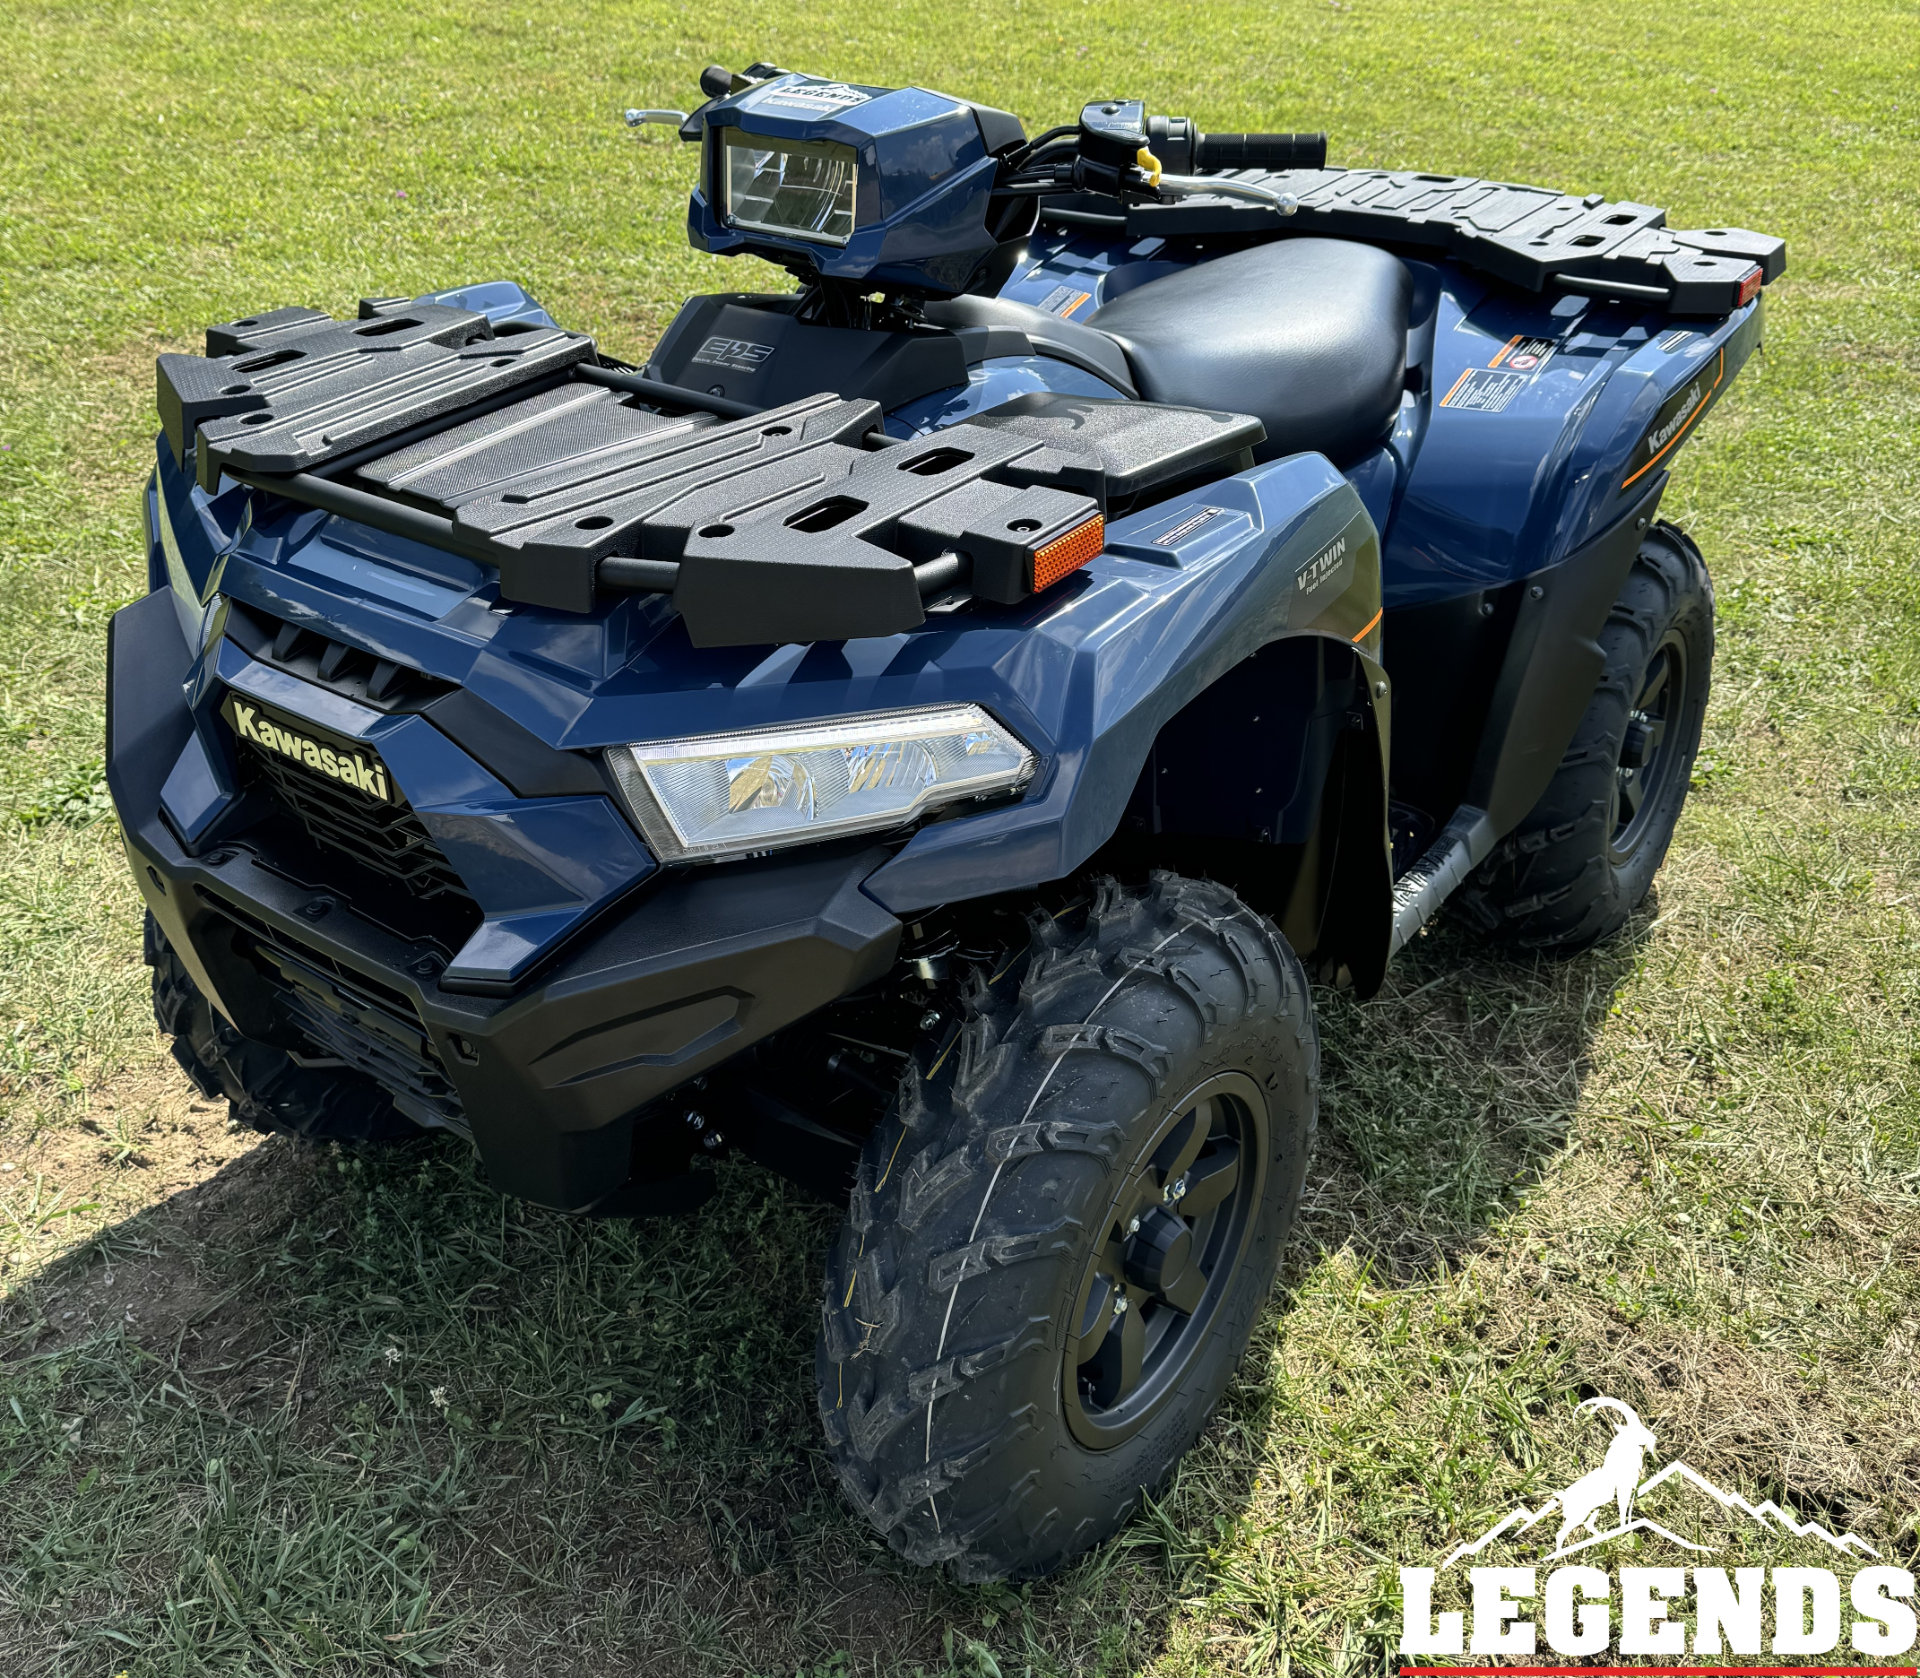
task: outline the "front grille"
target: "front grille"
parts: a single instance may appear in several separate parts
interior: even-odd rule
[[[377,803],[344,787],[341,783],[296,768],[285,758],[243,738],[238,741],[248,777],[298,820],[315,844],[347,856],[356,863],[400,884],[410,895],[423,900],[451,897],[471,902],[472,897],[415,812],[405,805]]]
[[[418,1123],[471,1135],[460,1100],[414,1004],[404,991],[387,986],[285,936],[230,901],[203,891],[202,895],[236,926],[257,970],[278,989],[289,1016],[323,1053],[370,1077],[391,1095],[397,1108]]]

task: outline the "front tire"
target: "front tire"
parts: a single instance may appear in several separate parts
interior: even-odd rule
[[[1159,873],[1143,895],[1103,882],[1077,923],[1037,916],[1030,948],[998,986],[984,986],[962,1031],[925,1047],[910,1068],[897,1109],[867,1141],[849,1219],[832,1254],[816,1367],[829,1447],[847,1492],[900,1554],[918,1563],[948,1562],[961,1580],[1046,1575],[1111,1535],[1198,1438],[1245,1350],[1297,1209],[1316,1120],[1318,1050],[1304,973],[1280,932],[1223,888]]]
[[[156,1023],[172,1040],[172,1056],[206,1099],[227,1099],[233,1121],[263,1133],[286,1135],[312,1142],[377,1143],[419,1134],[419,1127],[399,1112],[385,1092],[363,1075],[342,1069],[301,1066],[283,1049],[244,1036],[218,1012],[193,979],[149,912],[144,921],[144,955],[153,970],[152,986]]]
[[[1606,660],[1600,682],[1553,778],[1534,809],[1464,884],[1455,899],[1472,923],[1503,942],[1556,954],[1574,953],[1614,934],[1645,897],[1664,859],[1687,795],[1709,692],[1714,643],[1712,585],[1699,549],[1677,526],[1661,522],[1648,531],[1599,639]]]

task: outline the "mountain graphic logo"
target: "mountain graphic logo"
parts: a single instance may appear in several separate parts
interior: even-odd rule
[[[1520,1504],[1478,1538],[1457,1548],[1440,1564],[1439,1572],[1482,1552],[1498,1540],[1518,1538],[1557,1511],[1561,1518],[1547,1561],[1558,1561],[1639,1531],[1650,1532],[1686,1550],[1709,1555],[1713,1547],[1689,1541],[1637,1510],[1638,1501],[1670,1482],[1686,1482],[1730,1512],[1741,1514],[1764,1529],[1803,1539],[1817,1539],[1838,1552],[1877,1558],[1878,1552],[1852,1532],[1837,1536],[1816,1522],[1798,1522],[1771,1500],[1756,1504],[1723,1489],[1677,1458],[1645,1476],[1647,1458],[1657,1450],[1657,1440],[1632,1408],[1617,1399],[1602,1396],[1579,1405],[1581,1413],[1611,1413],[1615,1427],[1601,1463],[1532,1509]],[[1603,1523],[1610,1512],[1616,1521],[1610,1528]]]

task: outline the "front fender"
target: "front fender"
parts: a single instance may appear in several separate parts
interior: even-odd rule
[[[1378,537],[1354,489],[1320,455],[1303,453],[1252,470],[1110,526],[1107,549],[1070,607],[1051,613],[1040,636],[1009,651],[998,672],[1017,711],[1038,722],[1054,746],[1047,773],[1035,791],[1016,805],[938,822],[923,829],[867,882],[869,895],[896,914],[1042,884],[1069,875],[1115,834],[1154,741],[1169,719],[1234,666],[1275,641],[1293,635],[1335,636],[1366,651],[1377,645],[1380,594]]]

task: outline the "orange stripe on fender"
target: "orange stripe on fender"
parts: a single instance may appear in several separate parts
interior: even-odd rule
[[[1384,607],[1378,610],[1364,628],[1351,638],[1356,644],[1367,637],[1381,622],[1384,611]]]
[[[1622,489],[1629,487],[1650,470],[1669,452],[1678,445],[1693,425],[1707,409],[1724,376],[1725,351],[1723,346],[1719,353],[1715,380],[1692,413],[1663,447],[1638,470],[1622,481]]]

